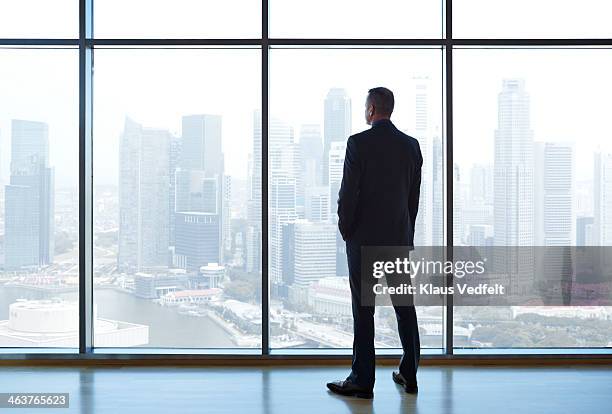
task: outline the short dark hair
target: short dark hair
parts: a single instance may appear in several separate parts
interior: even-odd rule
[[[368,90],[368,99],[369,103],[373,104],[377,111],[383,115],[391,116],[394,108],[394,96],[392,91],[384,87],[376,87]]]

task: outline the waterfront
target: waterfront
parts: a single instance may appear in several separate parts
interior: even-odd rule
[[[141,347],[186,348],[230,348],[236,346],[228,332],[207,316],[195,316],[180,314],[176,308],[164,307],[149,300],[138,298],[128,293],[121,292],[111,288],[95,289],[94,300],[98,310],[98,317],[126,322],[141,324],[149,326],[149,343]],[[44,292],[19,287],[3,286],[0,290],[0,320],[8,319],[9,305],[21,298],[26,299],[50,299],[49,295]],[[78,291],[56,294],[52,297],[57,297],[70,301],[78,301]]]

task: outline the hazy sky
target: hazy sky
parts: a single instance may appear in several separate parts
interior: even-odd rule
[[[61,187],[69,186],[76,189],[78,181],[78,49],[45,49],[41,50],[5,49],[0,48],[0,166],[1,176],[4,182],[8,181],[10,161],[11,119],[22,119],[47,122],[49,126],[50,164],[56,168],[56,186]]]
[[[95,53],[94,99],[95,183],[115,183],[117,178],[118,142],[125,115],[146,126],[166,128],[180,135],[180,117],[185,114],[210,113],[223,115],[223,146],[228,174],[244,177],[252,140],[252,113],[260,104],[260,52],[257,48],[227,50],[97,49]],[[492,162],[493,136],[497,120],[497,98],[504,78],[522,77],[531,96],[533,128],[536,140],[577,141],[577,175],[588,177],[592,169],[592,153],[599,145],[605,148],[612,137],[606,121],[611,112],[612,80],[612,50],[500,50],[455,50],[455,159],[464,168],[475,162]],[[433,125],[442,128],[442,51],[438,49],[395,49],[273,49],[270,54],[270,113],[295,125],[297,137],[300,123],[323,123],[323,100],[330,87],[345,87],[353,100],[353,132],[368,128],[363,121],[363,100],[369,87],[383,85],[395,91],[397,104],[393,121],[410,134],[414,124],[414,98],[410,78],[425,75],[431,79],[430,108]],[[78,54],[76,50],[0,49],[0,171],[6,180],[10,158],[10,118],[42,120],[50,124],[51,162],[56,168],[58,186],[76,186],[78,114]],[[385,0],[374,8],[363,0],[311,1],[270,0],[271,36],[433,37],[440,33],[442,2]],[[222,2],[187,0],[173,1],[97,0],[95,30],[100,37],[202,37],[207,33],[213,36],[255,37],[259,35],[259,1],[241,0]],[[612,15],[612,2],[600,0],[558,2],[550,0],[516,1],[454,0],[455,37],[483,36],[518,37],[535,36],[594,37],[612,34],[606,17]],[[21,0],[0,4],[0,37],[76,37],[77,0]],[[510,33],[520,20],[520,33]],[[549,6],[559,7],[551,17]]]
[[[145,126],[167,129],[180,137],[181,116],[193,114],[214,114],[222,116],[222,134],[226,173],[246,178],[248,154],[251,150],[253,131],[253,111],[260,106],[261,55],[258,49],[186,49],[180,50],[146,49],[137,50],[123,49],[101,49],[95,51],[94,102],[94,177],[95,183],[116,183],[118,167],[118,145],[126,115]]]
[[[532,129],[535,141],[555,141],[576,142],[576,179],[591,179],[593,172],[593,151],[599,149],[612,151],[612,131],[608,124],[612,108],[612,80],[609,75],[612,70],[612,51],[608,49],[596,49],[578,50],[574,49],[494,50],[463,49],[454,51],[454,153],[455,161],[465,168],[474,162],[493,162],[493,145],[494,131],[497,127],[498,97],[504,78],[521,78],[525,80],[525,87],[530,96]]]
[[[414,37],[418,38],[439,37],[442,33],[444,0],[379,0],[375,2],[364,0],[269,0],[270,34],[274,37]],[[100,37],[155,37],[159,38],[194,37],[259,37],[261,33],[260,15],[261,0],[94,0],[96,35]],[[612,33],[609,18],[612,14],[612,1],[603,0],[453,0],[453,28],[455,37],[498,37],[502,38],[547,37],[610,37]],[[0,37],[42,37],[69,38],[78,36],[78,0],[5,0],[0,3]]]
[[[247,157],[252,145],[252,115],[260,100],[260,57],[258,49],[220,50],[203,49],[165,50],[156,49],[130,50],[105,49],[95,51],[95,142],[96,183],[116,183],[118,141],[126,114],[146,126],[165,128],[180,134],[180,117],[185,114],[210,113],[223,115],[223,142],[228,174],[245,176]],[[474,162],[492,162],[493,136],[497,123],[497,98],[504,78],[522,77],[531,98],[532,125],[536,141],[577,141],[577,177],[588,178],[592,170],[592,153],[597,147],[608,148],[612,137],[607,121],[612,108],[612,81],[608,75],[612,69],[612,51],[603,49],[501,50],[463,49],[455,51],[455,159],[463,168]],[[353,100],[353,132],[367,128],[363,120],[363,100],[368,87],[384,85],[395,91],[397,104],[393,119],[399,127],[410,132],[414,124],[414,96],[410,81],[413,76],[429,75],[432,87],[430,97],[432,123],[442,125],[441,78],[442,53],[435,49],[272,49],[270,56],[270,112],[295,126],[297,134],[300,123],[323,123],[323,99],[330,87],[345,87]],[[47,121],[50,126],[51,162],[56,168],[58,185],[76,185],[78,116],[76,50],[24,50],[2,49],[0,53],[0,156],[3,175],[7,178],[10,146],[9,124],[12,117]]]

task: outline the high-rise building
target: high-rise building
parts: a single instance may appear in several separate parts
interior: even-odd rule
[[[170,221],[169,228],[169,239],[170,246],[175,246],[175,217],[174,213],[176,210],[176,174],[181,155],[182,141],[177,137],[172,136],[170,144],[169,169],[169,180],[170,186],[169,195],[169,217]]]
[[[594,158],[594,225],[593,223],[595,245],[608,246],[612,245],[612,154],[608,153],[596,152]]]
[[[169,230],[170,224],[169,213],[169,161],[171,134],[165,130],[146,128],[127,118],[120,140],[119,167],[119,233],[118,268],[123,271],[139,271],[169,265]]]
[[[336,276],[336,257],[335,253],[336,239],[336,225],[329,223],[314,223],[304,220],[300,220],[295,223],[294,280],[295,285],[301,287],[306,287],[315,282],[325,277],[331,277]]]
[[[594,218],[591,216],[581,216],[576,218],[576,246],[591,246],[595,245],[594,222]]]
[[[434,135],[432,142],[432,180],[432,214],[431,239],[432,245],[445,245],[444,232],[444,176],[442,143],[441,139],[438,135]]]
[[[569,246],[573,244],[573,202],[572,198],[573,190],[573,145],[565,143],[539,142],[535,144],[535,170],[535,246]]]
[[[323,184],[329,183],[329,179],[328,175],[329,171],[328,165],[329,159],[329,154],[333,142],[346,142],[351,133],[352,127],[352,112],[351,101],[344,88],[330,88],[324,102],[324,137],[323,160],[324,164],[323,169]]]
[[[220,251],[212,262],[219,262],[222,258],[222,251],[223,229],[230,225],[228,216],[222,212],[227,212],[228,200],[223,198],[224,178],[224,158],[222,150],[222,116],[205,114],[188,115],[182,117],[182,148],[181,155],[175,175],[176,179],[175,188],[175,216],[179,213],[194,213],[198,212],[217,215],[215,221],[218,232],[217,239],[213,240],[207,236],[212,246],[201,246],[201,240],[192,240],[192,245],[199,245],[202,249]],[[187,234],[176,234],[175,239],[180,237],[183,243],[188,243]],[[190,231],[190,226],[180,226],[183,231]],[[193,265],[188,270],[197,270],[197,266]],[[179,255],[178,243],[174,253]],[[180,262],[180,258],[174,259]]]
[[[261,271],[261,231],[262,209],[262,146],[261,111],[255,110],[253,121],[253,138],[252,159],[250,175],[250,192],[248,204],[248,222],[246,254],[246,268],[248,272]],[[294,180],[294,198],[292,206],[293,213],[288,216],[294,217],[296,205],[295,198],[295,188],[296,174],[299,168],[298,159],[292,157],[288,160],[283,160],[283,152],[286,156],[288,152],[294,149],[286,149],[294,144],[293,133],[293,128],[287,124],[276,118],[271,118],[269,123],[268,146],[268,168],[270,172],[269,180],[271,188],[274,178]],[[270,216],[270,222],[271,230],[270,237],[272,237],[272,229],[277,229],[280,222],[276,221],[274,217]],[[279,211],[277,217],[284,217],[284,213]],[[281,269],[281,264],[277,263],[277,271]],[[280,238],[280,230],[275,234]],[[271,205],[269,214],[273,213]],[[282,257],[277,260],[282,261]]]
[[[286,246],[283,243],[282,229],[284,224],[292,222],[297,219],[296,208],[296,182],[294,178],[283,176],[272,176],[270,183],[270,202],[269,206],[270,216],[270,234],[269,238],[270,244],[270,279],[275,284],[280,284],[283,280],[283,264]]]
[[[302,178],[303,187],[312,187],[320,185],[322,180],[323,150],[320,125],[316,124],[306,124],[301,125],[299,143],[300,153],[301,169],[300,174]]]
[[[196,212],[176,212],[176,229],[175,266],[190,271],[199,271],[201,267],[211,263],[218,263],[220,255],[219,232],[220,223],[218,214],[214,213]]]
[[[463,209],[463,193],[461,190],[461,178],[459,166],[455,163],[453,167],[453,243],[455,245],[464,245],[464,232]]]
[[[343,175],[343,169],[346,152],[346,141],[340,141],[338,142],[333,142],[329,154],[328,169],[330,200],[329,206],[330,208],[330,216],[332,219],[332,223],[337,224],[338,219],[337,212],[337,203]],[[335,251],[336,259],[336,275],[341,276],[348,275],[348,264],[346,258],[346,246],[338,230],[336,230],[336,247]]]
[[[295,269],[295,221],[292,222],[284,223],[281,230],[282,234],[283,253],[282,268],[283,270],[281,283],[282,287],[278,289],[279,293],[284,293],[286,291],[286,287],[290,286],[294,283],[295,277],[294,273]]]
[[[434,207],[434,197],[439,198],[440,194],[434,195],[435,191],[442,191],[443,187],[435,188],[433,182],[435,168],[442,153],[434,154],[433,142],[434,133],[431,108],[432,80],[429,76],[413,76],[412,85],[414,96],[414,131],[405,131],[408,135],[412,135],[418,140],[423,159],[421,174],[421,179],[419,205],[417,220],[415,227],[415,245],[430,246],[434,242],[433,237],[434,231],[432,223],[436,220],[442,221],[444,217],[434,217],[433,213]],[[435,235],[439,237],[439,232]]]
[[[330,195],[330,211],[333,217],[337,215],[337,202],[340,188],[343,176],[344,161],[346,153],[346,141],[332,143],[331,147],[328,154],[328,179]],[[338,220],[336,216],[334,220]]]
[[[222,252],[231,250],[232,237],[231,234],[231,210],[232,184],[232,177],[227,175],[223,175],[222,192],[222,203],[221,207],[222,221],[222,239]]]
[[[10,182],[5,188],[5,269],[15,270],[25,267],[43,266],[53,262],[54,246],[54,169],[49,166],[49,154],[48,127],[46,123],[26,120],[13,120],[11,124],[11,149]]]
[[[494,242],[496,246],[533,246],[534,240],[534,199],[533,134],[530,124],[530,101],[523,79],[508,79],[503,81],[502,90],[498,97],[498,126],[495,132],[494,151]]]
[[[305,218],[312,222],[322,222],[329,221],[331,216],[329,187],[325,186],[318,186],[314,187],[307,187],[305,190]]]
[[[179,166],[184,169],[205,171],[207,176],[223,174],[222,129],[222,120],[221,116],[215,115],[202,114],[200,115],[191,115],[182,117],[182,151]]]
[[[473,164],[470,170],[470,190],[469,199],[471,204],[493,204],[493,173],[490,165],[480,164]]]
[[[250,156],[249,185],[249,197],[247,207],[247,219],[246,244],[245,248],[246,252],[245,269],[248,272],[256,272],[261,271],[261,231],[262,209],[262,195],[261,191],[262,181],[262,146],[261,113],[258,109],[253,116],[253,142],[252,151]]]
[[[205,172],[201,170],[186,170],[179,168],[175,172],[176,180],[176,187],[175,206],[176,212],[187,211],[195,211],[211,213],[218,213],[219,209],[219,202],[220,198],[218,194],[219,188],[219,181],[216,176],[206,177]]]
[[[494,148],[494,197],[493,216],[494,246],[512,246],[506,253],[496,249],[493,259],[497,271],[510,275],[507,289],[510,294],[525,294],[533,288],[535,265],[534,251],[524,247],[534,246],[535,235],[534,220],[534,167],[533,163],[534,143],[530,122],[530,99],[522,79],[505,79],[498,97],[498,126],[495,131]],[[520,245],[521,249],[511,248]]]

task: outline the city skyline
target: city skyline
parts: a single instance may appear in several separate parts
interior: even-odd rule
[[[96,264],[95,279],[101,281],[111,276],[122,289],[166,305],[183,303],[186,294],[205,305],[217,294],[206,290],[214,287],[227,295],[217,315],[230,315],[242,324],[241,343],[257,346],[255,319],[248,323],[239,316],[241,307],[258,304],[257,295],[244,296],[243,289],[260,284],[261,224],[261,113],[256,109],[251,112],[251,143],[247,149],[249,161],[242,166],[248,181],[225,174],[224,117],[212,113],[180,115],[181,135],[125,117],[123,130],[119,136],[119,185],[107,195],[95,196],[105,208],[102,222],[96,207]],[[325,94],[319,103],[325,122],[294,125],[272,114],[269,125],[269,193],[271,309],[282,326],[292,320],[295,327],[271,336],[276,347],[297,346],[316,340],[315,329],[330,330],[325,346],[343,346],[350,308],[346,306],[347,293],[340,288],[346,278],[343,243],[338,237],[335,221],[334,201],[342,175],[345,141],[328,136],[329,149],[325,157],[325,125],[353,133],[353,120],[346,110],[328,111],[330,94]],[[496,149],[486,157],[488,162],[471,164],[468,170],[455,165],[455,244],[494,244],[496,211],[506,214],[497,220],[507,224],[516,208],[530,213],[522,218],[534,224],[524,240],[541,240],[548,245],[575,239],[580,217],[585,240],[594,235],[586,217],[588,206],[577,216],[573,205],[573,146],[559,142],[536,141],[529,122],[531,93],[524,80],[507,79],[498,84],[498,127],[493,133]],[[424,156],[422,194],[419,218],[423,245],[442,237],[443,141],[434,115],[432,79],[415,75],[409,79],[415,126]],[[438,342],[437,327],[443,318],[440,309],[419,309],[431,334],[426,336],[433,347]],[[298,316],[305,308],[315,312],[337,312],[338,323],[324,323]],[[532,186],[532,196],[513,200],[496,186],[494,176],[509,184],[508,195]],[[353,100],[343,88],[331,87],[332,95],[345,109],[354,107]],[[98,245],[100,238],[119,229],[119,251],[115,253],[113,242]],[[524,175],[513,181],[506,175],[531,158]],[[601,183],[591,183],[605,201],[610,180],[605,176]],[[118,207],[116,219],[108,203],[110,197],[117,197]],[[240,272],[257,276],[239,283]],[[458,330],[469,337],[471,327],[459,325]],[[501,197],[505,209],[495,208],[495,197]],[[599,214],[594,220],[607,220],[605,208]],[[600,171],[609,168],[603,157]],[[557,212],[548,220],[547,210]],[[570,181],[570,187],[558,185]],[[571,214],[569,225],[565,211]]]

